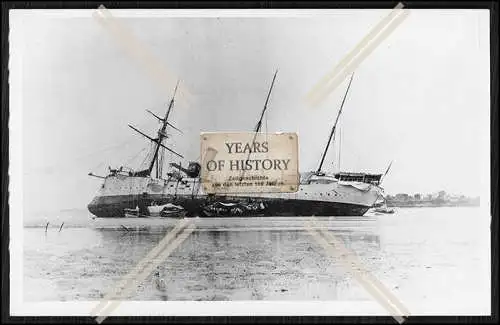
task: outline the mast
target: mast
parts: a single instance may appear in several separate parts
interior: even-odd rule
[[[330,133],[328,141],[321,159],[319,166],[317,170],[317,173],[321,172],[322,166],[330,145],[332,138],[334,135],[336,127],[346,99],[346,97],[350,88],[352,80],[353,80],[354,73],[352,73],[348,86],[345,93],[338,113],[334,124]]]
[[[260,132],[260,131],[262,124],[262,120],[264,116],[265,111],[267,110],[267,106],[270,96],[275,80],[278,70],[276,70],[269,90],[267,95],[263,110],[262,111],[260,117],[254,130],[255,133]]]
[[[148,169],[150,174],[155,163],[156,162],[158,162],[158,153],[161,146],[162,142],[167,136],[165,132],[166,128],[168,124],[168,118],[172,109],[174,102],[174,100],[176,93],[178,87],[179,81],[177,81],[171,101],[170,101],[168,109],[163,120],[162,121],[162,126],[160,130],[158,132],[158,136],[156,144],[153,158],[152,158]],[[158,170],[157,168],[157,172],[158,174]],[[156,175],[157,177],[160,175]]]
[[[167,126],[170,126],[175,129],[178,130],[178,129],[168,122],[168,119],[174,104],[174,101],[178,86],[179,81],[177,81],[172,98],[170,102],[166,113],[164,119],[147,110],[150,113],[160,121],[162,122],[162,126],[157,133],[157,138],[153,138],[145,134],[134,127],[130,125],[128,126],[133,129],[137,132],[149,139],[155,143],[154,153],[151,159],[149,166],[146,170],[138,173],[150,175],[156,162],[157,166],[156,170],[157,178],[161,168],[158,168],[158,163],[164,159],[159,159],[159,153],[160,147],[164,148],[178,156],[182,158],[184,157],[171,149],[167,147],[162,143],[165,138],[168,138],[166,131]]]

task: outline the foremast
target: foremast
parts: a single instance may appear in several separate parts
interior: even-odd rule
[[[153,137],[147,135],[141,131],[131,125],[128,126],[154,143],[153,154],[149,163],[148,168],[137,172],[133,173],[133,176],[137,176],[144,177],[151,176],[151,174],[155,165],[159,166],[159,164],[163,162],[162,157],[160,154],[160,150],[161,148],[165,149],[179,157],[184,158],[182,155],[176,152],[163,144],[163,141],[168,138],[167,130],[167,126],[169,126],[176,130],[181,131],[169,122],[169,117],[171,112],[174,105],[175,97],[178,87],[179,82],[177,82],[174,91],[172,98],[170,102],[167,110],[163,118],[155,114],[149,110],[145,110],[163,123],[157,133],[157,137],[153,138]],[[156,177],[159,178],[162,176],[159,167],[156,170]]]

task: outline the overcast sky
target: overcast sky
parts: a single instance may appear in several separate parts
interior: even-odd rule
[[[178,76],[189,99],[177,101],[171,120],[184,131],[182,135],[174,133],[169,145],[190,160],[199,159],[199,132],[204,131],[249,131],[255,126],[275,69],[279,69],[266,120],[267,131],[298,132],[299,138],[301,171],[316,169],[347,84],[347,79],[318,108],[311,108],[304,100],[306,93],[387,14],[390,10],[336,10],[314,15],[263,17],[176,18],[160,16],[123,18],[119,20],[135,35],[169,72],[170,85],[159,84],[138,60],[127,51],[106,28],[91,17],[92,10],[72,17],[66,14],[20,14],[11,16],[11,55],[21,63],[11,67],[11,73],[22,77],[13,92],[21,97],[22,110],[24,197],[25,209],[37,210],[86,207],[102,182],[87,175],[89,171],[103,175],[108,165],[139,167],[149,142],[126,126],[131,123],[152,136],[160,124],[145,109],[164,114]],[[459,10],[412,10],[407,18],[357,69],[339,124],[342,133],[341,170],[383,173],[392,159],[393,166],[383,184],[387,193],[426,193],[441,190],[478,196],[489,176],[485,163],[489,156],[489,11]],[[338,169],[338,160],[333,149],[325,164],[324,170]]]

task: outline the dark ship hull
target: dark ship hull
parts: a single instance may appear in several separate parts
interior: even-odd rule
[[[240,209],[232,213],[230,208],[222,211],[213,211],[205,209],[212,204],[219,201],[215,198],[195,198],[188,196],[170,196],[154,195],[138,205],[138,201],[136,197],[132,195],[120,196],[96,197],[88,206],[88,210],[97,217],[104,218],[112,218],[125,217],[125,209],[133,209],[137,207],[146,206],[155,202],[159,204],[165,204],[170,203],[182,206],[187,212],[187,217],[223,217],[232,216],[236,217],[243,216],[353,216],[361,216],[365,214],[370,207],[357,204],[336,202],[331,202],[308,200],[284,199],[249,197],[224,197],[223,200],[226,204],[231,204],[245,205],[241,202],[257,202],[262,203],[266,208],[261,211],[248,211]],[[146,209],[141,209],[146,213]]]

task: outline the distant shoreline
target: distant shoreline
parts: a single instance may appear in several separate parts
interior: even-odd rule
[[[388,207],[408,208],[412,208],[441,207],[478,207],[480,206],[479,202],[465,203],[453,203],[447,202],[443,203],[423,202],[392,202],[388,201],[387,204]]]
[[[444,191],[440,191],[433,194],[420,194],[418,193],[413,195],[405,193],[399,193],[395,195],[387,195],[384,200],[388,207],[480,207],[480,196],[470,197],[463,195],[449,194]]]

